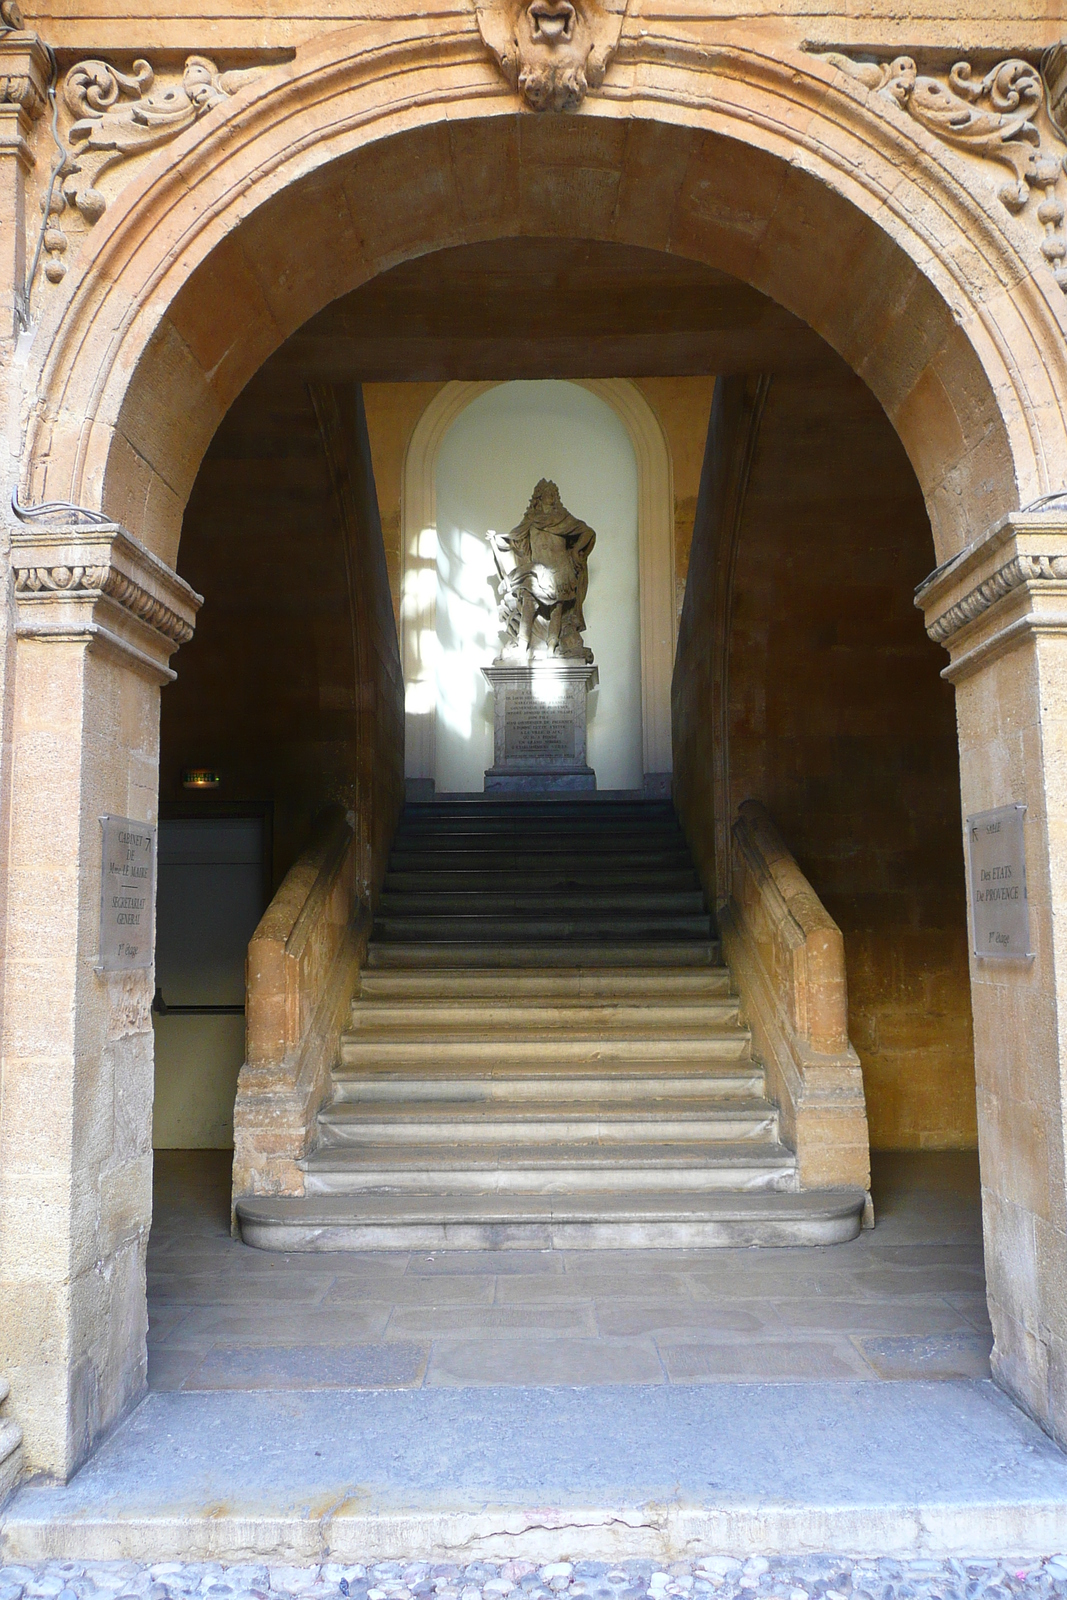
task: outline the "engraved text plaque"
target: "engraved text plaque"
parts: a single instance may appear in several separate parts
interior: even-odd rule
[[[154,825],[106,814],[100,819],[103,833],[99,971],[120,971],[150,967],[153,959],[154,885],[156,850],[156,830]]]
[[[974,953],[981,958],[1023,958],[1031,956],[1024,850],[1024,828],[1025,804],[1012,804],[967,817],[968,855],[974,948]]]

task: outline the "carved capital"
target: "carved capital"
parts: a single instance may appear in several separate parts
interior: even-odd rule
[[[177,647],[191,639],[202,598],[187,583],[116,523],[87,527],[65,526],[16,533],[11,555],[19,637],[59,641],[83,640],[92,646],[118,652],[126,661],[163,683],[175,677],[167,662]]]
[[[901,111],[948,146],[1008,168],[1012,178],[998,187],[998,199],[1010,213],[1026,211],[1035,192],[1038,200],[1029,210],[1042,230],[1040,249],[1060,288],[1067,293],[1067,236],[1064,231],[1065,205],[1059,192],[1064,175],[1063,152],[1058,143],[1064,138],[1063,110],[1067,109],[1067,50],[1059,45],[1045,55],[1042,68],[1050,75],[1047,113],[1043,72],[1027,60],[1003,59],[984,74],[976,73],[968,61],[958,61],[947,74],[921,73],[915,59],[904,54],[889,62],[857,60],[838,52],[825,52],[821,58],[869,90],[876,105]]]
[[[580,106],[589,88],[599,87],[618,44],[628,0],[474,0],[481,39],[492,52],[506,80],[534,111],[574,111]]]
[[[931,574],[916,591],[916,605],[924,611],[927,634],[950,651],[951,662],[941,675],[956,683],[1035,632],[1067,633],[1067,515],[1061,510],[1011,514],[979,540]]]
[[[44,47],[35,35],[23,32],[10,32],[0,35],[0,116],[5,112],[17,116],[23,133],[28,132],[31,124],[44,113],[47,103],[47,91],[50,75],[48,56]]]

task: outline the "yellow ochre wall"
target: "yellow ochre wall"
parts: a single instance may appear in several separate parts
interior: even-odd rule
[[[977,1142],[974,1063],[966,934],[958,760],[953,691],[939,676],[945,654],[927,638],[912,592],[935,564],[929,526],[919,487],[897,436],[870,392],[843,364],[828,356],[816,372],[773,377],[766,394],[736,531],[727,700],[730,818],[747,796],[763,800],[808,879],[845,934],[851,1037],[862,1061],[872,1145],[882,1149],[972,1148]],[[713,722],[715,563],[705,545],[725,536],[710,493],[696,532],[674,680],[675,799],[709,888],[714,880]],[[736,482],[746,429],[721,429],[707,466],[713,479]]]

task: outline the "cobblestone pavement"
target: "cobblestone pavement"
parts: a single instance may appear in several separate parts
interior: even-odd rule
[[[297,1567],[274,1565],[50,1561],[41,1564],[0,1566],[0,1600],[194,1600],[271,1600],[272,1596],[304,1600],[508,1600],[683,1600],[899,1600],[1006,1600],[1010,1597],[1067,1597],[1067,1557],[1066,1553],[1043,1559],[860,1559],[829,1556],[739,1560],[717,1556],[660,1566],[648,1561],[554,1563],[538,1567],[528,1560],[481,1561],[465,1564],[423,1561]]]

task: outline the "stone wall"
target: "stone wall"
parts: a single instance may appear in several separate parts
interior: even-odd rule
[[[370,884],[380,875],[403,792],[403,693],[395,626],[368,457],[361,465],[359,392],[255,380],[242,394],[215,435],[192,492],[184,523],[178,566],[205,596],[200,629],[178,663],[178,679],[163,696],[160,792],[162,801],[195,801],[181,787],[181,770],[192,765],[216,768],[223,782],[206,803],[273,802],[273,882],[278,885],[306,842],[316,815],[327,802],[355,811],[363,829],[362,876]]]
[[[844,936],[849,989],[849,1032],[862,1064],[874,1148],[969,1147],[977,1137],[953,694],[939,676],[944,656],[925,636],[912,589],[935,565],[929,527],[918,485],[898,439],[867,388],[834,359],[804,378],[779,374],[765,390],[730,379],[723,387],[709,444],[704,502],[698,520],[674,684],[676,798],[706,878],[723,895],[722,818],[714,815],[717,793],[728,793],[730,818],[747,797],[761,799]],[[726,732],[727,759],[716,772],[716,707]],[[731,633],[725,682],[717,646],[727,616]],[[731,604],[723,607],[730,541],[735,541]]]

